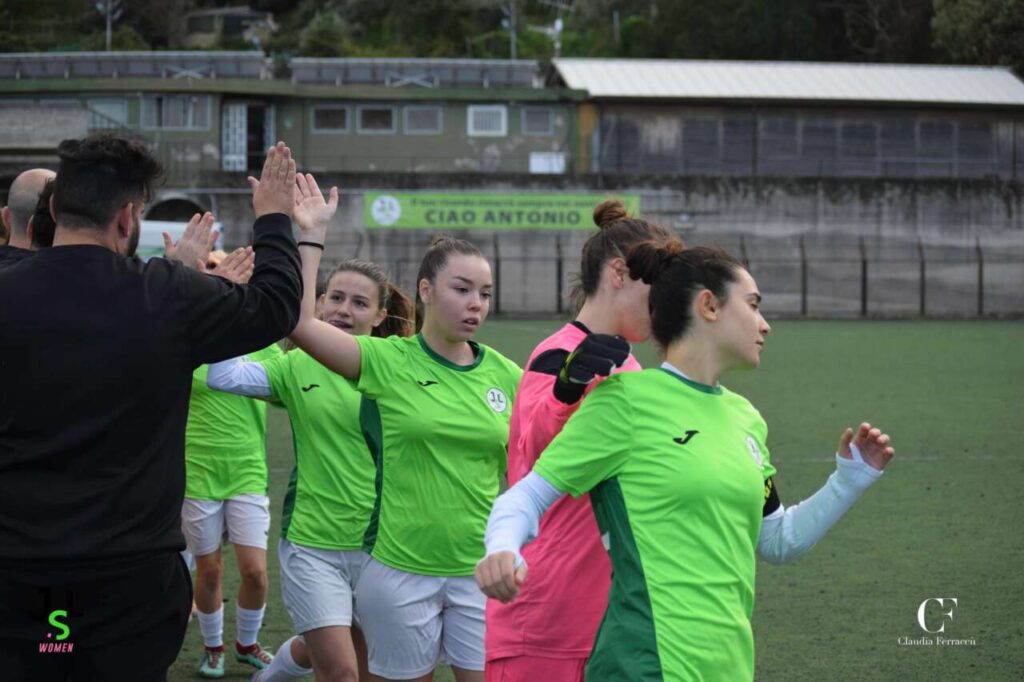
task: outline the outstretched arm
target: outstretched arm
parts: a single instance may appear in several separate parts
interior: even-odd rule
[[[855,436],[851,428],[847,428],[840,438],[836,456],[836,470],[829,478],[824,486],[810,497],[796,505],[785,509],[781,504],[763,519],[757,550],[760,555],[771,563],[785,563],[793,560],[810,550],[856,501],[882,474],[895,452],[891,446],[889,436],[867,423],[862,423]]]
[[[527,566],[520,552],[521,548],[537,536],[541,516],[564,494],[536,472],[531,472],[496,500],[489,518],[485,536],[486,556],[476,565],[475,574],[478,585],[484,594],[507,603],[516,597],[527,573]]]
[[[208,365],[207,385],[214,390],[256,398],[267,398],[272,396],[272,390],[267,372],[261,363],[245,361],[242,356]]]
[[[353,380],[359,378],[361,356],[359,346],[353,336],[315,318],[316,283],[327,227],[337,208],[338,194],[336,186],[331,188],[329,199],[325,200],[312,174],[299,174],[296,179],[297,190],[295,208],[293,214],[303,234],[299,247],[304,291],[299,322],[290,338],[300,347],[326,367],[339,374]],[[305,244],[301,242],[309,242],[315,245]]]

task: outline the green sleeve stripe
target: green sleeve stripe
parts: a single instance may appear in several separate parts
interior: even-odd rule
[[[371,555],[376,542],[379,526],[382,496],[384,459],[383,454],[383,440],[382,427],[379,409],[376,401],[368,398],[364,395],[361,400],[360,407],[360,424],[365,441],[376,464],[375,489],[375,501],[368,525],[365,532],[363,542],[363,550]]]
[[[652,606],[641,559],[631,527],[623,494],[617,476],[602,482],[590,492],[591,503],[600,529],[610,535],[613,572],[608,607],[597,634],[592,654],[586,668],[585,677],[590,682],[633,680],[656,681],[664,680],[655,632]]]

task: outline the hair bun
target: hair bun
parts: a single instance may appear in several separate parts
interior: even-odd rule
[[[454,240],[454,237],[446,233],[435,233],[430,238],[428,245],[428,249],[435,247]]]
[[[681,241],[674,240],[662,243],[651,241],[646,241],[636,245],[631,251],[627,259],[627,264],[631,278],[640,279],[647,284],[652,284],[664,268],[668,266],[675,257],[683,252],[685,248]]]
[[[601,229],[605,229],[616,222],[628,217],[625,207],[621,201],[617,199],[607,199],[596,206],[593,213],[593,220],[596,226]]]

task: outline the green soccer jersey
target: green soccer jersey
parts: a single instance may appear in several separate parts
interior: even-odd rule
[[[269,381],[272,398],[287,408],[293,435],[296,460],[285,499],[281,536],[301,545],[334,550],[360,549],[376,496],[374,486],[376,466],[361,432],[359,417],[362,398],[354,383],[327,369],[304,351],[296,350],[262,363]]]
[[[377,461],[377,499],[363,547],[383,564],[411,573],[440,576],[469,576],[483,553],[483,538],[487,519],[505,469],[511,403],[522,372],[518,366],[491,348],[474,344],[476,355],[473,365],[457,366],[432,351],[420,336],[381,339],[360,335],[361,365],[358,389],[371,401],[364,405],[362,420],[365,437]]]
[[[588,491],[600,528],[609,535],[613,574],[609,603],[586,670],[587,682],[635,680],[751,680],[753,676],[753,639],[750,622],[753,606],[756,550],[765,498],[765,482],[774,472],[767,455],[765,421],[746,399],[723,388],[697,384],[662,368],[614,375],[597,386],[542,455],[534,470],[557,488],[578,497]]]
[[[186,496],[193,499],[224,500],[246,493],[266,494],[268,485],[266,459],[266,402],[214,391],[207,386],[207,365],[202,365],[194,371],[186,432]],[[282,354],[275,344],[247,356],[251,360],[260,361]]]

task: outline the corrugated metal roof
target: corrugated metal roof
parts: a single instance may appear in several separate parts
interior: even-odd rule
[[[940,66],[790,62],[763,62],[663,60],[583,59],[554,59],[553,65],[568,87],[588,91],[592,97],[727,100],[886,102],[937,104],[1024,106],[1024,84],[1008,69],[999,67]]]

